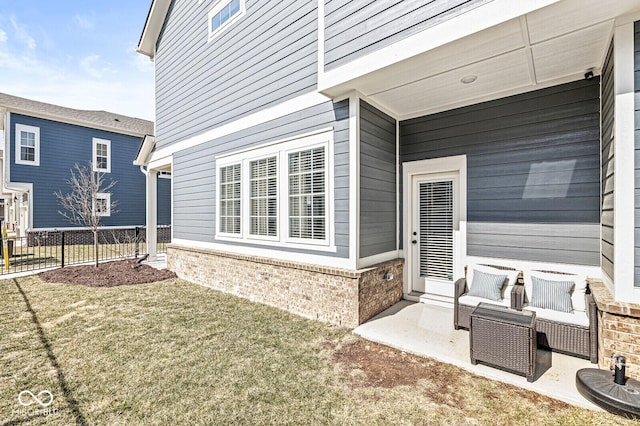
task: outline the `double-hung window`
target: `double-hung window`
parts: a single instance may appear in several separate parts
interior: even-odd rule
[[[331,221],[332,189],[332,131],[323,131],[308,136],[277,142],[254,149],[216,157],[217,193],[217,239],[224,239],[229,237],[259,244],[296,247],[312,246],[316,249],[329,251],[336,250],[330,230]]]
[[[110,142],[111,141],[97,138],[93,138],[93,157],[92,161],[93,165],[93,170],[97,172],[107,173],[111,173],[111,163]]]
[[[325,147],[319,147],[288,154],[289,196],[289,237],[309,240],[324,240],[326,236],[326,192]]]
[[[239,163],[220,168],[219,173],[219,187],[218,220],[219,225],[218,229],[220,233],[231,235],[240,236],[241,232],[241,164]]]
[[[250,220],[249,231],[252,236],[268,236],[273,237],[277,236],[278,227],[277,225],[278,199],[277,156],[270,157],[249,161],[250,191],[249,197],[250,201]]]
[[[94,207],[94,211],[97,216],[110,216],[111,212],[111,194],[107,193],[97,193]]]
[[[37,127],[19,124],[16,124],[15,129],[15,163],[17,164],[39,166],[40,148],[40,129]]]
[[[211,7],[208,13],[209,40],[213,39],[218,34],[242,16],[245,12],[245,0],[220,0]]]

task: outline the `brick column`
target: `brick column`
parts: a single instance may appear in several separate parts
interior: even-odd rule
[[[610,355],[617,354],[625,356],[627,360],[626,375],[640,381],[640,305],[630,303],[616,302],[606,286],[600,280],[590,280],[590,287],[597,304],[599,321],[598,327],[599,367],[607,369],[613,365]]]

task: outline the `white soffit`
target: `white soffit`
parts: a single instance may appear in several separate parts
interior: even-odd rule
[[[470,100],[482,97],[488,93],[497,93],[509,89],[523,87],[531,84],[528,62],[526,57],[527,53],[523,48],[516,51],[501,55],[444,73],[422,80],[373,96],[373,99],[394,111],[401,111],[401,115],[426,109],[431,105],[447,105],[456,99]],[[459,79],[468,75],[478,75],[478,80],[472,84],[462,84]],[[486,75],[486,70],[492,70],[490,75]]]
[[[368,95],[377,94],[386,90],[439,74],[515,50],[524,47],[522,39],[520,24],[518,20],[513,20],[489,29],[470,37],[465,38],[386,68],[384,73],[371,73],[363,79],[360,91]],[[393,75],[392,79],[388,79],[388,73]]]
[[[609,42],[609,37],[613,27],[613,21],[603,23],[593,26],[532,46],[532,51],[537,81],[538,83],[554,79],[592,68],[599,68]]]
[[[536,43],[594,25],[635,11],[640,10],[640,1],[636,0],[565,0],[530,13],[527,18],[531,43]]]
[[[403,119],[445,110],[579,79],[591,68],[597,76],[611,36],[616,17],[640,11],[640,0],[564,0],[516,19],[511,20],[371,73],[328,89],[324,92],[333,96],[355,89]],[[472,84],[461,84],[460,78],[473,74],[479,78]]]

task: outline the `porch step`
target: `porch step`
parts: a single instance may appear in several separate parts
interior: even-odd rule
[[[422,293],[419,297],[419,302],[422,303],[451,308],[453,307],[453,300],[451,297],[432,294],[426,293]]]

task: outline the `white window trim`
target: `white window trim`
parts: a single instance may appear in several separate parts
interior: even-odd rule
[[[333,129],[326,131],[305,135],[298,138],[290,138],[258,147],[250,150],[245,150],[216,157],[216,176],[220,176],[220,169],[233,164],[242,163],[241,172],[242,180],[241,235],[219,233],[219,222],[216,213],[216,240],[237,242],[241,241],[254,243],[266,246],[272,246],[303,249],[310,249],[318,251],[335,252],[334,207],[334,168]],[[326,189],[325,196],[325,225],[325,240],[300,239],[288,237],[289,210],[288,203],[288,153],[311,149],[324,146],[326,155],[325,168]],[[250,235],[249,230],[249,218],[250,214],[249,197],[249,162],[257,159],[275,156],[277,157],[278,169],[278,222],[277,237]],[[216,178],[216,211],[219,206],[219,184]]]
[[[224,23],[214,31],[211,30],[211,23],[212,17],[222,10],[222,8],[228,5],[232,0],[219,0],[215,2],[209,10],[207,16],[208,42],[212,41],[216,37],[230,26],[239,19],[246,14],[245,0],[240,0],[240,8],[239,12]]]
[[[98,138],[93,138],[92,149],[92,156],[93,172],[111,173],[111,142],[112,141]],[[97,144],[103,144],[107,146],[107,168],[97,168]]]
[[[98,198],[99,199],[104,199],[106,200],[107,210],[106,212],[97,212],[96,214],[97,216],[106,217],[110,217],[111,213],[111,194],[109,193],[97,193],[96,196],[96,202]],[[95,202],[93,208],[95,212],[96,207]]]
[[[27,165],[34,166],[40,166],[40,128],[38,127],[20,124],[15,124],[15,164]],[[24,160],[21,159],[21,132],[29,132],[35,134],[34,161]]]

